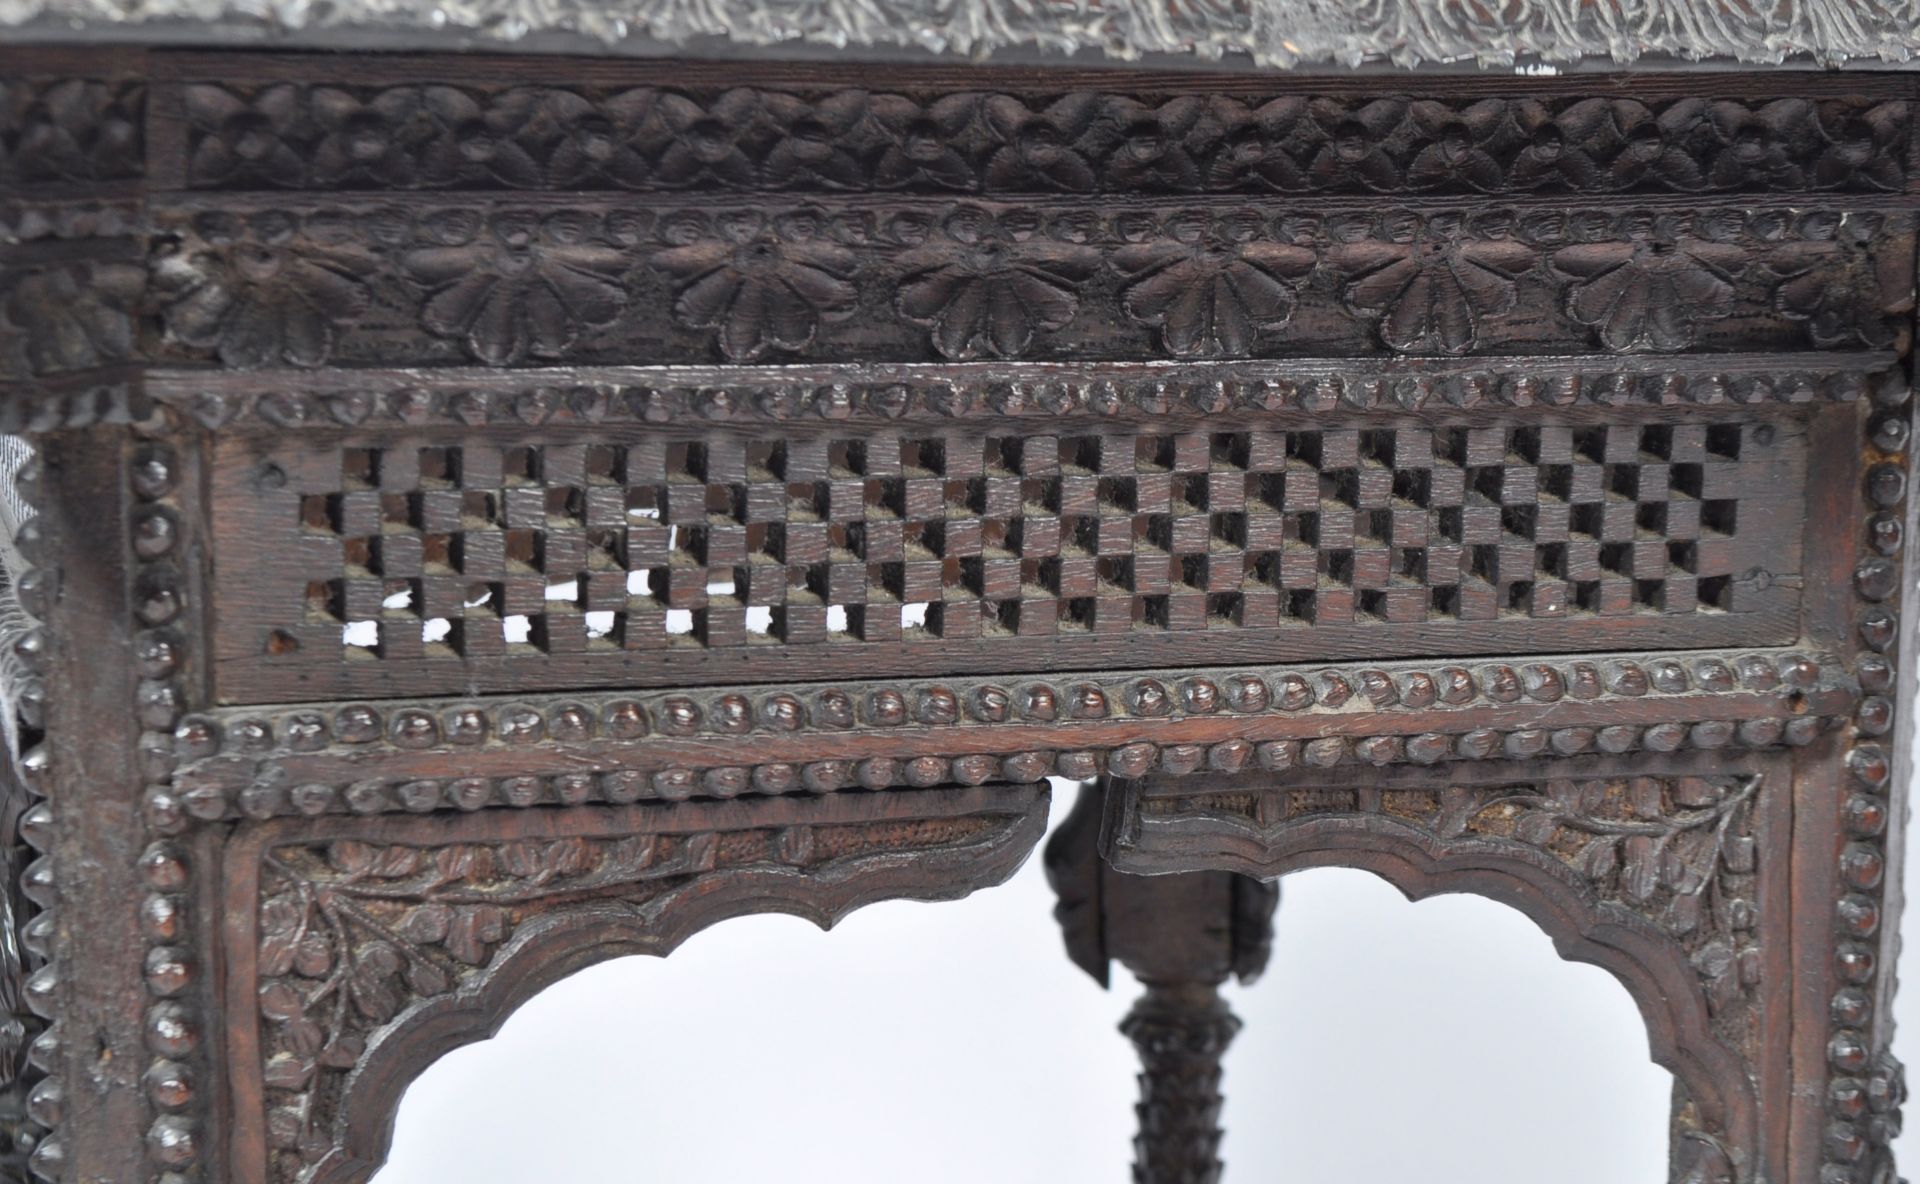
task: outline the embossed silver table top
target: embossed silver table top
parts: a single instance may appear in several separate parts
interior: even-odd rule
[[[280,0],[0,0],[0,23],[10,38],[268,46],[280,48],[414,48],[790,56],[855,53],[886,56],[1027,59],[1074,55],[1084,62],[1169,59],[1278,68],[1463,65],[1607,68],[1633,63],[1711,67],[1743,64],[1892,65],[1911,63],[1920,51],[1920,0],[1515,0],[1495,5],[1466,0],[821,0],[446,0],[426,6],[410,0]]]

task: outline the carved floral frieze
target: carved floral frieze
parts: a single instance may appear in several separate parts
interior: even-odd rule
[[[1912,253],[1908,215],[1705,209],[1691,212],[1496,209],[1459,213],[1063,208],[996,209],[967,203],[894,209],[567,207],[461,204],[420,210],[356,203],[334,207],[233,209],[166,216],[178,236],[153,258],[155,301],[174,349],[205,353],[234,368],[355,363],[752,362],[814,357],[868,361],[1259,356],[1289,354],[1543,352],[1598,348],[1621,354],[1711,347],[1722,326],[1740,330],[1750,344],[1887,347],[1914,298],[1901,261]]]

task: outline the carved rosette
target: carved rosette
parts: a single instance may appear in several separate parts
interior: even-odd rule
[[[505,829],[482,817],[448,825],[358,823],[260,832],[235,846],[236,915],[227,924],[233,997],[253,1000],[258,1014],[233,1023],[235,1072],[265,1091],[263,1164],[236,1163],[237,1179],[325,1184],[378,1162],[387,1107],[427,1058],[454,1043],[481,1037],[524,997],[571,969],[621,953],[665,954],[692,933],[725,917],[772,910],[796,913],[825,927],[861,904],[886,898],[952,899],[1003,880],[1022,863],[1046,825],[1045,787],[990,786],[895,796],[603,809],[569,818],[524,816],[533,825]]]

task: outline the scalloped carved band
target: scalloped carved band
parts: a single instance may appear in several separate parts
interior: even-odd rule
[[[1553,99],[1183,95],[1167,99],[1083,90],[1041,97],[979,91],[917,96],[856,88],[808,94],[748,87],[696,92],[658,87],[237,85],[216,83],[185,86],[187,185],[212,189],[739,189],[1013,194],[1111,192],[1242,193],[1553,192],[1900,191],[1906,183],[1907,104],[1903,101],[1578,98]]]
[[[861,905],[885,899],[948,900],[1002,882],[1026,859],[1046,827],[1046,787],[983,787],[879,796],[623,807],[562,814],[520,814],[510,828],[489,816],[456,820],[344,820],[246,830],[228,847],[225,1007],[234,1095],[264,1108],[234,1124],[230,1179],[237,1184],[345,1184],[364,1180],[382,1158],[398,1096],[414,1075],[451,1048],[487,1036],[516,1004],[573,970],[623,953],[665,955],[693,933],[728,917],[770,911],[793,913],[826,927]]]

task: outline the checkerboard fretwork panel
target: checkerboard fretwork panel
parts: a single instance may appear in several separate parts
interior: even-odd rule
[[[820,671],[886,669],[894,652],[955,642],[1068,645],[1076,638],[1222,637],[1303,629],[1469,629],[1489,623],[1740,615],[1764,600],[1749,527],[1799,493],[1769,420],[1474,427],[1395,422],[1391,426],[1165,432],[1110,427],[1055,434],[928,432],[678,436],[658,432],[572,442],[342,443],[300,457],[280,506],[301,541],[265,650],[267,658],[392,663],[620,654],[629,669],[725,651],[811,647]],[[1009,651],[1030,669],[1051,666],[1043,650]]]

